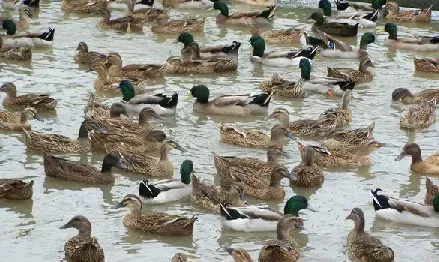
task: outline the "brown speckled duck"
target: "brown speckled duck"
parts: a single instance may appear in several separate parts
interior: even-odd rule
[[[419,58],[413,57],[414,61],[415,69],[415,71],[428,72],[435,73],[439,73],[439,68],[438,63],[439,65],[439,59],[423,58]]]
[[[19,96],[17,96],[17,92],[16,87],[12,82],[8,82],[3,84],[0,88],[0,92],[4,92],[7,94],[2,103],[5,107],[9,107],[18,110],[22,110],[28,107],[32,107],[40,111],[51,111],[55,110],[55,108],[57,101],[47,95],[42,95],[30,94]]]
[[[108,73],[110,77],[121,77],[126,79],[137,80],[143,80],[154,79],[162,77],[164,73],[163,69],[163,65],[157,64],[130,64],[122,67],[122,60],[121,56],[117,53],[109,53],[106,63],[108,69]]]
[[[106,8],[105,8],[98,10],[97,14],[100,14],[104,17],[98,21],[97,26],[100,29],[113,29],[119,31],[130,33],[131,32],[141,32],[143,27],[143,22],[136,21],[132,16],[128,16],[122,17],[115,19],[111,19],[111,15],[110,11]]]
[[[387,20],[391,20],[401,22],[410,22],[425,23],[429,23],[431,19],[432,7],[434,6],[430,6],[429,8],[422,10],[415,10],[400,12],[399,5],[395,2],[388,2],[383,9],[388,11],[388,14],[384,16]]]
[[[103,63],[106,61],[107,57],[106,55],[101,53],[90,51],[88,49],[88,45],[84,42],[81,41],[76,50],[79,52],[75,55],[74,59],[76,63],[81,64],[87,65],[91,65],[95,63]]]
[[[172,259],[171,262],[187,262],[188,260],[187,261],[187,256],[185,254],[181,253],[176,253]]]
[[[439,89],[425,89],[419,92],[412,94],[408,89],[404,88],[398,88],[393,91],[392,96],[392,100],[395,101],[401,101],[402,103],[409,104],[423,104],[434,99],[436,99],[436,103],[439,99]]]
[[[336,132],[331,135],[331,137],[321,142],[321,145],[326,148],[330,151],[338,151],[355,152],[364,148],[368,146],[373,138],[373,131],[375,126],[375,122],[365,128],[360,128],[351,130],[341,131]]]
[[[304,148],[304,153],[302,156],[302,162],[292,170],[291,175],[295,177],[291,179],[290,186],[295,187],[316,187],[322,185],[324,180],[324,175],[322,169],[314,163],[314,159],[315,151],[312,147],[309,146]]]
[[[149,22],[154,21],[160,19],[167,19],[169,18],[168,14],[170,9],[145,8],[141,8],[134,10],[134,5],[135,7],[136,1],[134,0],[123,0],[123,3],[125,3],[127,7],[127,11],[126,15],[129,16],[133,17],[135,23],[136,22]]]
[[[403,150],[399,156],[394,160],[399,161],[403,158],[408,155],[412,156],[412,162],[410,166],[410,170],[423,174],[439,175],[439,153],[434,154],[428,157],[424,160],[422,159],[421,150],[418,144],[414,143],[409,143],[404,146]]]
[[[437,185],[434,185],[430,178],[426,177],[426,195],[424,201],[425,204],[429,205],[433,205],[433,201],[435,197],[439,192],[439,189]]]
[[[150,30],[155,33],[176,34],[187,32],[200,32],[204,31],[204,26],[206,21],[206,17],[200,19],[194,18],[178,20],[170,20],[162,18],[156,19]]]
[[[25,182],[21,180],[17,179],[11,179],[1,178],[0,181],[0,199],[7,200],[26,200],[32,198],[33,192],[33,187],[34,181],[32,180],[29,182]]]
[[[34,119],[40,120],[40,119],[36,110],[37,109],[31,108],[26,108],[21,112],[18,123],[15,118],[9,120],[12,120],[10,121],[3,121],[0,115],[0,130],[13,131],[22,131],[23,129],[30,130],[31,130],[31,126],[29,122],[27,121]]]
[[[237,248],[225,247],[224,249],[231,255],[235,262],[253,262],[253,260],[246,250],[245,250],[241,248]]]
[[[125,215],[123,222],[124,226],[128,228],[143,232],[169,236],[187,236],[192,235],[194,222],[198,219],[195,217],[188,218],[182,216],[174,215],[158,212],[150,212],[145,215],[141,215],[142,206],[142,202],[136,195],[128,194],[123,198],[121,202],[114,206],[113,208],[119,208],[126,207],[130,209],[129,213]]]
[[[400,117],[400,127],[407,129],[422,129],[427,128],[436,122],[436,98],[433,98],[432,100],[424,102],[423,104],[414,107],[410,107],[407,113]]]
[[[77,235],[71,238],[65,243],[64,248],[65,257],[66,261],[71,262],[77,261],[100,262],[105,262],[104,253],[103,249],[100,246],[96,238],[91,237],[91,224],[87,218],[80,215],[78,215],[73,217],[70,221],[61,227],[60,229],[75,228],[79,231]]]
[[[358,70],[351,68],[335,68],[327,67],[328,71],[327,76],[330,77],[339,78],[352,81],[357,83],[358,82],[369,82],[373,80],[373,74],[366,68],[371,67],[375,67],[370,59],[371,58],[365,57],[360,61],[359,68]]]

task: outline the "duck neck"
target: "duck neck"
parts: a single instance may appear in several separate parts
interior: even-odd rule
[[[292,239],[292,238],[289,233],[290,230],[286,229],[282,226],[277,225],[277,240],[284,241],[286,241]]]
[[[412,164],[416,164],[421,162],[423,161],[420,149],[419,151],[415,152],[417,153],[412,154]]]
[[[389,37],[388,38],[392,40],[396,40],[394,41],[398,40],[397,37],[397,32],[396,30],[393,30],[388,32],[389,33]]]
[[[320,17],[315,18],[315,24],[316,26],[320,26],[324,24],[325,20],[326,19],[322,16]]]
[[[7,92],[6,93],[9,99],[14,99],[17,97],[17,93],[16,90],[12,90]]]
[[[265,45],[264,47],[261,47],[257,46],[259,47],[254,47],[253,50],[253,56],[261,57],[262,58],[264,54],[265,49]]]
[[[161,148],[160,157],[160,161],[169,161],[169,151],[170,151],[168,147],[165,145],[164,144]]]
[[[82,226],[77,230],[79,231],[77,236],[80,237],[84,238],[86,237],[90,237],[91,235],[91,226]]]
[[[143,207],[134,206],[136,207],[132,207],[130,210],[130,211],[129,215],[133,217],[137,218],[141,216],[141,208]]]
[[[88,139],[88,131],[83,124],[80,126],[78,139]]]
[[[355,225],[354,229],[355,231],[360,233],[364,232],[364,225],[365,227],[364,216],[362,219],[361,217],[355,220]]]
[[[102,164],[101,173],[111,173],[112,167],[112,166],[107,163],[103,162],[105,163]]]
[[[275,187],[276,188],[280,187],[281,178],[275,173],[273,172],[271,175],[270,182],[269,186],[271,187]]]
[[[29,116],[26,114],[21,114],[20,121],[20,123],[24,125],[28,123],[29,119]]]

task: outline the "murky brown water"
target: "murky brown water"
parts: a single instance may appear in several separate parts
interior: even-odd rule
[[[63,256],[63,244],[77,232],[58,228],[76,214],[86,215],[92,223],[93,234],[104,248],[108,261],[169,261],[175,252],[182,252],[199,261],[230,261],[231,257],[221,248],[225,245],[245,247],[255,259],[264,241],[275,237],[275,233],[239,233],[221,229],[220,216],[215,214],[206,214],[186,202],[144,208],[144,213],[150,210],[199,216],[192,237],[177,238],[152,236],[125,229],[121,222],[126,210],[111,210],[109,206],[117,203],[126,193],[137,193],[137,184],[141,177],[117,172],[115,185],[95,188],[45,177],[41,157],[27,152],[20,134],[1,134],[0,159],[1,177],[35,179],[33,200],[21,202],[0,202],[0,239],[1,261],[21,261],[26,258],[35,261],[59,261]],[[376,121],[375,137],[388,145],[372,154],[373,166],[364,169],[336,172],[326,171],[325,185],[317,190],[292,191],[286,184],[287,197],[299,193],[309,197],[312,205],[318,207],[319,212],[302,214],[307,219],[304,230],[294,234],[302,247],[302,261],[346,261],[345,248],[346,237],[353,224],[345,219],[353,207],[362,207],[366,216],[366,228],[394,249],[397,261],[434,261],[439,253],[439,229],[434,229],[394,224],[376,219],[371,203],[370,188],[380,187],[388,193],[423,201],[425,178],[409,172],[409,158],[397,163],[393,160],[407,141],[415,141],[420,144],[425,156],[438,151],[438,124],[416,133],[399,130],[399,116],[407,107],[391,103],[391,94],[394,88],[403,87],[418,91],[424,88],[433,88],[439,86],[439,76],[415,74],[411,55],[424,56],[425,53],[389,50],[382,44],[387,35],[379,33],[376,43],[371,45],[370,55],[375,64],[375,81],[357,86],[352,103],[354,117],[351,128],[361,127]],[[94,74],[79,70],[73,59],[78,42],[84,40],[92,51],[117,51],[123,56],[124,63],[163,62],[169,55],[179,55],[181,45],[173,43],[176,36],[158,36],[150,32],[149,26],[144,26],[144,35],[120,34],[109,31],[101,32],[96,29],[97,18],[65,14],[60,11],[61,2],[42,1],[39,19],[32,22],[31,29],[36,30],[49,26],[57,28],[53,50],[34,52],[32,65],[0,63],[1,82],[12,81],[17,85],[20,93],[48,93],[59,100],[56,117],[46,117],[43,122],[32,121],[33,130],[48,133],[58,133],[75,137],[83,117],[83,109],[95,78]],[[234,122],[233,119],[208,117],[192,114],[192,102],[184,102],[182,98],[194,84],[205,83],[211,90],[211,94],[258,92],[257,83],[276,72],[295,81],[300,73],[297,68],[275,69],[249,63],[250,48],[248,31],[220,29],[214,24],[216,12],[208,13],[204,10],[171,10],[172,17],[209,15],[204,34],[195,34],[196,39],[203,45],[222,44],[237,40],[242,42],[238,72],[217,76],[168,76],[163,83],[151,85],[151,93],[156,91],[177,92],[180,96],[177,115],[164,121],[166,133],[188,149],[187,153],[170,153],[177,170],[184,159],[194,160],[197,176],[217,183],[211,150],[226,155],[235,155],[265,158],[265,151],[230,146],[219,143],[219,121]],[[295,117],[315,117],[326,108],[338,105],[338,100],[310,97],[303,100],[274,99],[269,110],[282,105]],[[278,29],[303,25],[313,9],[297,9],[297,2],[283,2],[283,8],[279,8],[274,25]],[[312,75],[319,76],[326,75],[326,66],[357,67],[357,61],[338,60],[316,57]],[[401,34],[434,34],[439,28],[438,23],[400,28]],[[238,120],[237,125],[268,131],[273,123],[256,117],[251,122]],[[71,157],[100,167],[102,155],[85,154]],[[296,145],[292,143],[286,149],[293,157],[284,161],[290,169],[300,161]],[[17,238],[19,231],[31,230],[27,236]],[[283,202],[271,202],[270,206],[282,208]],[[245,6],[234,5],[232,10],[246,10]],[[119,99],[108,97],[108,104]],[[318,1],[306,1],[309,6]],[[266,50],[274,50],[275,46],[268,46]],[[438,52],[427,55],[437,57]],[[114,17],[123,14],[115,11]]]

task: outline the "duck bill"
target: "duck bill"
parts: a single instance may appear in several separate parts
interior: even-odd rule
[[[318,212],[318,209],[315,208],[308,204],[307,208],[305,208],[313,212]]]
[[[352,213],[346,217],[346,220],[350,220],[349,219],[353,220],[354,219]]]
[[[39,121],[43,121],[43,120],[40,115],[36,114],[35,113],[34,118]]]
[[[125,206],[123,202],[119,202],[119,203],[111,207],[111,209],[117,209],[121,208]]]
[[[294,135],[289,131],[285,131],[284,134],[285,136],[292,140],[297,140],[296,137],[292,136]]]
[[[71,225],[69,221],[68,223],[67,223],[64,225],[59,228],[61,229],[65,229],[73,227]]]
[[[115,165],[117,168],[122,169],[127,169],[127,167],[119,160]]]
[[[185,97],[185,99],[183,100],[187,101],[193,98],[193,95],[190,93],[188,93]]]
[[[399,161],[405,157],[406,156],[408,155],[404,152],[402,152],[399,156],[395,158],[395,161]]]
[[[224,246],[224,250],[230,254],[232,255],[232,253],[236,250],[234,248],[226,246],[225,248]]]
[[[160,114],[156,114],[155,113],[154,118],[161,120],[162,120],[166,119],[164,117],[159,115]]]
[[[98,128],[98,131],[103,134],[108,134],[108,131],[106,129],[102,128]]]
[[[302,223],[296,223],[295,226],[295,228],[302,230],[304,229],[304,224]]]

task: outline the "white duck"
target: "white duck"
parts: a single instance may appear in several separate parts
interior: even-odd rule
[[[15,23],[11,20],[4,20],[2,24],[3,29],[7,29],[7,35],[2,35],[3,47],[9,47],[7,48],[16,47],[23,47],[44,48],[51,47],[54,39],[55,29],[50,28],[46,31],[42,33],[23,33],[15,35],[16,31],[16,27]]]

